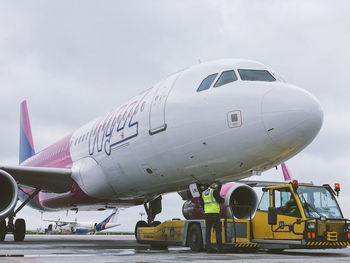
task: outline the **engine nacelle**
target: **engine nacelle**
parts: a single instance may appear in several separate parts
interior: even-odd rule
[[[2,170],[0,170],[0,219],[3,219],[10,215],[13,211],[14,210],[17,203],[18,197],[18,187],[16,182],[10,174]]]
[[[220,192],[220,196],[225,199],[224,203],[220,204],[220,213],[221,217],[227,216],[228,218],[247,219],[252,218],[254,215],[258,205],[258,197],[255,191],[249,186],[244,184],[236,183],[228,183],[223,185]],[[200,204],[199,198],[194,198],[185,202],[182,209],[183,215],[186,219],[199,219],[204,218],[204,213],[203,209]]]

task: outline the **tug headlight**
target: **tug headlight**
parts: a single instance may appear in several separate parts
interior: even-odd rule
[[[313,222],[309,222],[307,225],[307,229],[310,230],[314,230],[316,226],[317,225]]]
[[[348,232],[350,232],[350,223],[347,223],[345,227],[345,230]]]

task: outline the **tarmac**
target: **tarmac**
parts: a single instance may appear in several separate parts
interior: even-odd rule
[[[133,235],[27,235],[25,241],[21,242],[14,242],[12,236],[8,235],[4,242],[0,242],[0,262],[21,262],[25,263],[58,262],[99,262],[109,263],[116,262],[133,262],[137,263],[160,262],[228,262],[232,261],[237,262],[320,262],[350,262],[350,248],[340,249],[318,250],[287,250],[277,254],[270,254],[266,251],[260,251],[253,253],[208,254],[204,252],[200,253],[193,253],[189,248],[179,247],[171,247],[167,250],[150,250],[149,246],[138,244]]]

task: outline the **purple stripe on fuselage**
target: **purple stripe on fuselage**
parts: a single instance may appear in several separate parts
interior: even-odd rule
[[[108,200],[102,200],[90,197],[81,189],[77,183],[73,181],[72,187],[70,191],[62,194],[57,194],[41,192],[28,204],[37,210],[39,206],[43,210],[50,211],[73,208],[72,204],[77,205],[75,206],[83,205],[87,206],[95,204],[104,204],[108,202]],[[67,168],[71,169],[73,167],[73,163],[70,152],[70,142],[72,135],[70,135],[45,149],[22,163],[25,166],[42,167],[63,168]],[[20,187],[25,193],[29,193],[33,190],[31,189]],[[24,197],[23,193],[20,198]]]
[[[69,145],[71,137],[71,135],[69,135],[52,145],[38,153],[34,156],[28,159],[21,164],[27,166],[40,167],[63,168],[72,168],[73,162],[70,153],[70,149]]]
[[[33,156],[25,160],[21,165],[27,166],[38,167],[64,168],[72,168],[73,162],[70,153],[70,149],[69,145],[71,137],[71,135],[69,135],[52,145]],[[47,194],[41,191],[29,204],[32,208],[37,209],[46,210],[42,203],[47,199]],[[33,190],[29,188],[21,187],[22,191],[25,192],[19,195],[20,200],[22,201],[27,198],[27,195],[31,193]],[[71,191],[66,194],[71,194]]]

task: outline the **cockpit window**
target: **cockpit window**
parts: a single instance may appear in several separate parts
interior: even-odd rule
[[[271,82],[272,81],[276,81],[276,79],[266,70],[254,70],[242,69],[238,69],[239,74],[242,80],[253,81],[267,81]]]
[[[229,70],[231,71],[226,71],[221,74],[219,78],[216,82],[214,86],[214,87],[218,87],[226,84],[237,80],[237,77],[234,71],[235,70]]]
[[[216,77],[217,77],[218,73],[214,74],[213,74],[206,77],[201,83],[198,89],[197,88],[197,92],[203,91],[204,90],[209,89]]]

